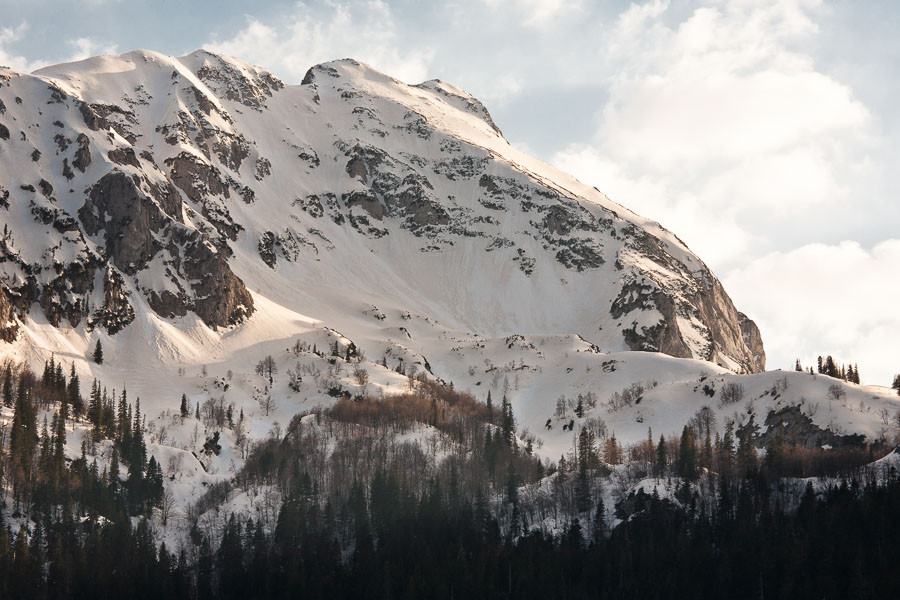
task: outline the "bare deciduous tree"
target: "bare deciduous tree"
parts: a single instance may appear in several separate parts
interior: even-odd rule
[[[175,506],[176,499],[172,490],[167,487],[164,489],[160,504],[161,518],[163,526],[167,526],[169,517],[170,517]]]
[[[255,370],[257,374],[268,378],[270,386],[273,382],[274,378],[278,371],[277,366],[274,359],[271,355],[267,355],[264,359],[257,363]]]
[[[367,370],[358,366],[354,371],[354,377],[358,385],[362,388],[364,393],[369,380],[369,374]]]
[[[744,390],[743,386],[735,382],[729,382],[723,385],[721,393],[721,402],[723,406],[738,403],[744,398]]]
[[[270,393],[262,396],[259,401],[260,407],[264,412],[267,417],[270,413],[276,406],[276,404]]]

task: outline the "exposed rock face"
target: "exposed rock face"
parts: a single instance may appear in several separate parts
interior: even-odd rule
[[[274,269],[277,258],[275,248],[276,237],[274,233],[270,231],[265,231],[260,237],[258,244],[258,250],[261,258],[269,267]]]
[[[752,356],[756,359],[754,371],[761,371],[765,370],[766,356],[760,331],[754,321],[750,319],[742,313],[738,313],[740,326],[743,339]]]
[[[242,282],[232,271],[223,252],[217,250],[209,241],[200,239],[196,235],[192,235],[191,240],[185,242],[183,268],[186,275],[195,282],[192,287],[194,296],[189,308],[211,326],[231,326],[239,323],[251,315],[254,309],[254,305],[251,295]]]
[[[141,189],[139,178],[113,170],[90,189],[87,200],[79,212],[86,234],[93,236],[103,231],[107,256],[118,269],[129,275],[137,275],[160,254],[167,253],[170,272],[183,275],[184,282],[178,281],[181,292],[177,294],[169,290],[147,290],[151,307],[164,316],[183,316],[189,310],[196,312],[209,326],[216,327],[234,325],[253,312],[253,300],[241,281],[230,271],[226,253],[216,248],[199,232],[186,229],[162,209],[161,205]],[[113,311],[126,303],[120,282],[111,275],[107,278],[106,303]],[[97,322],[113,331],[121,328],[134,318],[111,321],[106,310]],[[178,195],[164,186],[162,191],[155,189],[165,205]],[[175,212],[175,206],[168,206],[170,212]]]
[[[627,320],[631,314],[639,315],[655,308],[662,317],[653,325],[639,325],[637,319],[630,328],[622,329],[625,340],[631,350],[659,351],[681,358],[697,357],[722,364],[741,372],[752,373],[765,370],[765,356],[758,330],[753,322],[737,311],[718,279],[703,264],[699,271],[693,271],[683,262],[669,254],[657,238],[629,230],[630,238],[627,249],[620,253],[619,260],[633,250],[669,271],[680,274],[681,280],[677,286],[653,272],[642,274],[640,282],[633,280],[623,286],[611,307],[611,317]],[[694,332],[682,331],[689,326]]]
[[[75,156],[72,165],[80,171],[84,173],[90,165],[92,161],[89,145],[89,141],[86,135],[82,133],[78,137],[76,141],[78,148],[75,153]]]
[[[830,446],[834,448],[845,446],[863,446],[867,437],[861,434],[843,435],[838,434],[828,429],[823,429],[814,424],[811,418],[803,414],[800,406],[788,406],[780,410],[770,411],[767,416],[765,423],[767,430],[759,436],[756,443],[758,447],[765,448],[771,441],[782,441],[788,445],[799,445],[809,449]]]
[[[7,342],[14,342],[17,336],[19,328],[14,308],[8,299],[4,290],[0,290],[0,341]]]
[[[154,201],[140,190],[135,179],[119,171],[113,171],[102,178],[91,188],[87,200],[79,211],[79,217],[87,234],[93,236],[105,230],[105,244],[107,255],[116,267],[128,274],[133,274],[144,268],[162,247],[156,235],[167,222],[167,218]]]

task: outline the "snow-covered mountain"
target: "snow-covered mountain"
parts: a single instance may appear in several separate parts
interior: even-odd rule
[[[180,58],[137,51],[22,73],[0,68],[0,357],[40,365],[52,355],[81,376],[141,399],[150,453],[172,469],[169,485],[183,509],[199,497],[205,485],[234,475],[247,455],[236,430],[177,416],[182,393],[191,406],[226,406],[242,416],[249,439],[265,438],[302,412],[334,402],[338,393],[385,395],[406,391],[419,371],[473,393],[477,399],[510,397],[523,444],[531,440],[539,457],[555,460],[572,449],[574,433],[588,426],[625,444],[645,441],[648,428],[671,439],[700,410],[716,430],[755,418],[762,435],[788,425],[804,445],[839,445],[847,434],[888,441],[898,434],[896,396],[888,389],[848,384],[819,374],[766,372],[760,331],[733,304],[715,276],[673,233],[615,203],[600,192],[510,146],[482,103],[441,80],[409,86],[352,60],[313,66],[299,86],[286,85],[262,69],[202,50]],[[90,431],[82,424],[68,439],[68,455],[77,456]],[[205,439],[221,433],[221,453],[200,458]],[[108,360],[97,365],[89,355],[100,340]],[[272,378],[255,369],[262,358],[272,356]],[[436,440],[424,423],[415,435]],[[108,461],[111,443],[96,449]],[[11,420],[11,410],[0,407],[0,419]]]
[[[209,344],[254,331],[276,305],[307,316],[299,320],[334,327],[375,355],[391,340],[408,339],[413,320],[426,337],[439,338],[443,330],[488,337],[522,334],[575,334],[604,351],[645,350],[711,361],[737,372],[759,372],[766,364],[757,326],[736,310],[716,277],[673,233],[609,200],[604,194],[510,147],[480,101],[437,79],[411,87],[350,59],[312,67],[299,87],[286,85],[262,69],[202,50],[180,58],[139,51],[42,69],[32,75],[0,70],[0,211],[6,228],[0,246],[0,336],[12,342],[22,326],[42,321],[87,336],[141,330],[130,336],[158,342],[163,363],[210,361]]]

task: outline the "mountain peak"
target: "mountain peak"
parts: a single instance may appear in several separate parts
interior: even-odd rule
[[[39,309],[52,325],[120,331],[136,320],[166,339],[172,326],[196,314],[208,328],[253,328],[259,306],[296,306],[350,335],[383,345],[387,336],[358,314],[422,314],[437,328],[465,335],[576,334],[605,350],[650,350],[713,361],[735,370],[762,370],[765,359],[752,321],[741,319],[718,280],[674,235],[620,207],[595,190],[509,146],[482,103],[454,85],[436,79],[410,86],[352,58],[312,66],[300,86],[286,86],[266,70],[205,49],[176,59],[142,50],[48,68],[0,87],[3,162],[0,166],[0,197],[13,235],[0,262],[0,281],[21,320]],[[20,131],[21,123],[39,123],[41,127]]]

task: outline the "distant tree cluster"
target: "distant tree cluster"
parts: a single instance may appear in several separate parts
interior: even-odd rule
[[[816,371],[818,374],[822,374],[837,378],[850,383],[860,384],[860,380],[858,364],[840,365],[836,363],[830,354],[826,357],[818,356]],[[813,367],[804,368],[798,358],[795,363],[795,371],[813,373]]]

